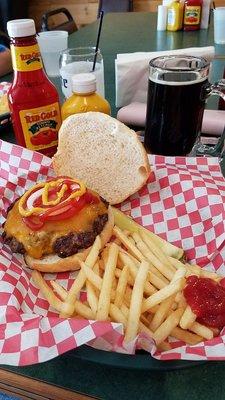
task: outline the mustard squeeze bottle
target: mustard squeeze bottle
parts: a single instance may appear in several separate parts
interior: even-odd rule
[[[167,30],[170,31],[175,31],[180,30],[182,29],[183,19],[183,5],[179,0],[175,0],[168,6],[167,23]]]
[[[90,73],[85,73],[81,74],[77,74],[72,77],[72,90],[73,94],[68,98],[62,106],[61,110],[62,120],[64,120],[71,115],[78,113],[82,113],[90,111],[95,111],[104,113],[110,115],[111,109],[108,101],[101,96],[96,92],[96,79],[94,75]]]

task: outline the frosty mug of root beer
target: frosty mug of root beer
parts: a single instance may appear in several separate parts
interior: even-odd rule
[[[199,57],[185,56],[162,56],[151,60],[150,63],[146,124],[144,143],[147,150],[151,153],[172,156],[184,156],[189,154],[199,138],[206,99],[211,95],[218,95],[225,101],[225,95],[222,90],[225,88],[225,79],[221,79],[218,83],[211,85],[208,80],[209,72],[209,62],[203,58]]]

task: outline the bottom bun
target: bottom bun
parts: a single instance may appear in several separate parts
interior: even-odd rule
[[[42,272],[50,273],[54,273],[79,270],[80,268],[80,261],[84,261],[90,251],[91,247],[90,247],[78,253],[68,257],[62,258],[56,255],[48,255],[39,259],[35,259],[28,255],[23,256],[28,267]],[[100,235],[101,241],[101,247],[102,249],[111,238],[114,225],[114,216],[111,208],[109,205],[108,212],[108,220],[103,229]]]

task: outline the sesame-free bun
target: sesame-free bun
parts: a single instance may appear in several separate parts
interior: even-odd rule
[[[80,269],[80,260],[85,261],[86,258],[90,250],[90,247],[82,251],[80,251],[76,254],[64,258],[60,258],[59,256],[54,254],[45,256],[40,259],[36,259],[27,254],[24,257],[26,264],[31,268],[43,272],[49,273],[53,273],[69,271],[74,271]],[[108,220],[99,236],[100,236],[101,240],[101,247],[102,249],[111,238],[114,225],[114,216],[111,208],[109,205],[108,212]]]
[[[88,112],[69,116],[63,123],[59,131],[59,140],[57,152],[53,158],[53,167],[57,175],[64,175],[77,178],[83,180],[87,186],[99,193],[101,196],[111,204],[116,204],[121,202],[140,189],[146,182],[150,172],[150,168],[146,152],[135,132],[119,121],[105,114],[97,112]]]

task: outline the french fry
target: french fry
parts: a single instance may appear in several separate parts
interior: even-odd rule
[[[127,327],[124,340],[127,342],[132,341],[136,336],[138,332],[138,330],[140,319],[142,305],[144,289],[144,285],[146,280],[149,268],[149,265],[147,261],[142,261],[136,277],[131,298],[131,300],[128,318]]]
[[[69,315],[70,316],[73,314],[74,310],[73,304],[68,304],[64,302],[63,302],[55,295],[53,291],[48,285],[39,271],[35,270],[33,270],[31,274],[31,276],[34,282],[38,287],[46,299],[52,307],[56,309],[59,313],[65,313]]]
[[[93,269],[94,272],[99,276],[100,276],[100,271],[99,262],[97,261],[94,266]]]
[[[129,308],[131,300],[132,292],[132,288],[128,286],[127,286],[124,297],[124,301]]]
[[[160,343],[157,347],[159,351],[168,351],[172,348],[171,347],[170,343],[163,341],[165,342]]]
[[[140,234],[142,239],[145,243],[149,249],[150,253],[154,254],[155,256],[163,265],[174,274],[175,270],[175,269],[170,261],[169,257],[165,254],[159,246],[155,244],[154,240],[153,240],[143,231],[141,231]],[[169,276],[165,276],[169,279],[170,279]]]
[[[213,327],[209,328],[212,330],[214,337],[218,336],[220,332],[221,331],[217,328],[211,328]]]
[[[141,320],[139,323],[138,332],[141,333],[145,333],[151,337],[153,337],[153,333]]]
[[[153,273],[162,280],[165,284],[169,284],[169,280],[166,278],[165,277],[161,272],[150,263],[149,271],[149,275],[151,273]]]
[[[126,236],[128,237],[130,242],[131,242],[134,247],[136,246],[135,243],[135,242],[132,236],[128,236],[130,237]]]
[[[81,268],[81,269],[84,273],[87,280],[92,283],[93,286],[100,290],[101,290],[102,286],[103,279],[98,275],[90,268],[84,262],[80,262]]]
[[[177,326],[172,330],[170,335],[179,340],[181,340],[188,344],[193,345],[200,343],[203,339],[204,338],[198,335],[182,329]]]
[[[78,274],[68,293],[66,300],[66,303],[73,305],[76,298],[78,294],[84,285],[86,280],[86,276],[83,270],[81,269]],[[92,246],[90,251],[85,261],[85,263],[89,268],[93,268],[98,258],[99,253],[101,248],[101,241],[100,236],[97,236],[93,245]],[[61,312],[60,317],[66,317],[69,315],[64,312],[63,315]]]
[[[121,312],[123,313],[126,318],[128,318],[129,313],[129,309],[125,303],[123,303],[120,308]]]
[[[88,304],[89,304],[91,309],[93,312],[94,316],[96,315],[98,304],[98,298],[96,294],[95,289],[92,283],[88,280],[86,282],[87,298]]]
[[[178,259],[174,258],[169,256],[169,259],[172,265],[173,265],[176,270],[180,268],[181,267],[186,267],[186,265]]]
[[[153,266],[157,269],[170,281],[172,280],[174,273],[171,269],[166,266],[152,251],[151,253],[149,248],[149,254],[151,254],[151,258],[150,261]]]
[[[197,322],[194,322],[189,328],[189,330],[197,334],[197,335],[201,336],[205,339],[209,340],[213,338],[214,335],[212,330],[209,328]]]
[[[150,329],[154,332],[162,323],[165,320],[168,313],[171,309],[171,307],[174,301],[174,295],[171,296],[166,299],[167,300],[162,301],[158,308],[158,309],[154,315],[152,320],[150,324]]]
[[[103,260],[103,259],[100,258],[98,262],[99,268],[100,269],[99,273],[100,271],[99,276],[102,277],[100,275],[104,272],[105,268],[105,264]]]
[[[182,329],[189,329],[193,323],[194,323],[196,319],[196,315],[193,312],[190,306],[188,305],[187,305],[184,312],[182,316],[179,324]]]
[[[129,276],[129,270],[128,266],[125,265],[122,271],[121,272],[116,289],[115,296],[114,304],[118,307],[120,307],[123,301],[123,300],[127,285]]]
[[[159,277],[155,273],[151,271],[151,267],[154,267],[150,264],[150,269],[149,274],[148,272],[148,277],[147,277],[151,284],[158,289],[161,289],[167,285],[167,283],[166,283]]]
[[[153,333],[142,321],[139,321],[138,331],[139,333],[143,332],[147,334],[151,337],[152,337]],[[129,314],[129,308],[124,304],[122,304],[121,309],[121,311],[125,317],[126,318],[128,318]],[[141,317],[142,319],[142,314]]]
[[[83,318],[91,320],[95,319],[95,316],[90,307],[78,300],[76,300],[74,304],[74,312],[75,312],[80,316]]]
[[[143,231],[139,234],[134,232],[132,235],[135,241],[137,247],[147,259],[149,261],[154,265],[156,264],[152,263],[153,259],[153,254],[170,270],[174,273],[175,273],[175,269],[171,263],[170,262],[168,257],[163,252],[160,247],[155,244],[153,240]],[[159,288],[160,289],[163,287]]]
[[[120,252],[127,255],[127,257],[128,255],[130,259],[134,262],[137,267],[139,267],[140,263],[140,261],[135,257],[127,250],[124,249],[124,247],[120,247]]]
[[[127,283],[131,286],[135,285],[134,284],[134,280],[133,278],[129,273],[129,268],[128,270],[128,276]],[[122,270],[117,268],[116,267],[115,274],[116,278],[118,278],[119,279],[122,273]]]
[[[187,303],[185,298],[183,294],[183,292],[178,293],[180,292],[178,292],[176,295],[175,300],[176,303],[177,301],[177,308],[183,307],[184,310],[187,306]]]
[[[116,237],[120,239],[122,243],[131,253],[135,257],[140,261],[145,260],[145,258],[142,254],[127,236],[116,226],[114,226],[113,232]]]
[[[156,305],[161,303],[162,301],[175,294],[181,290],[183,289],[185,282],[184,278],[181,278],[171,283],[167,286],[152,295],[143,301],[142,309],[142,313],[143,312],[147,311]]]
[[[110,306],[109,310],[109,314],[113,321],[116,322],[122,323],[124,326],[125,329],[127,324],[127,320],[126,318],[122,312],[116,305],[111,303]]]
[[[185,266],[187,270],[187,272],[186,276],[190,274],[194,274],[195,275],[212,279],[218,281],[224,277],[216,273],[209,271],[206,270],[202,268],[197,265],[187,263],[183,264],[180,260],[175,259],[171,257],[169,257],[170,261],[176,269],[180,268],[181,266],[183,267]]]
[[[181,308],[182,309],[178,309],[172,312],[166,319],[157,329],[154,333],[153,336],[153,338],[157,346],[161,343],[170,335],[172,331],[178,324],[182,314],[184,310]]]
[[[123,230],[126,229],[131,232],[136,232],[140,233],[140,231],[145,231],[149,236],[164,252],[166,254],[169,256],[179,259],[183,256],[184,252],[184,250],[177,247],[161,238],[161,237],[156,235],[150,231],[136,223],[132,218],[126,215],[118,209],[114,207],[111,207],[112,211],[113,211],[115,223],[119,228]]]
[[[94,315],[91,309],[86,305],[80,301],[78,300],[76,300],[74,304],[74,312],[75,312],[81,316],[83,318],[90,319],[94,319]],[[51,284],[53,288],[56,292],[61,298],[61,299],[65,301],[68,293],[58,282],[54,281],[50,281]]]
[[[200,276],[203,277],[212,279],[217,281],[223,278],[222,276],[218,274],[211,271],[208,271],[203,269],[197,265],[190,264],[186,263],[187,270],[189,269],[197,275],[199,273]]]
[[[147,327],[149,327],[149,319],[143,314],[141,314],[140,319],[141,322]]]
[[[157,311],[159,307],[159,305],[156,305],[152,307],[146,312],[149,313],[155,314]]]
[[[51,280],[50,283],[56,293],[60,296],[63,301],[65,301],[68,293],[66,289],[59,284],[58,282]]]
[[[101,258],[103,262],[104,266],[104,268],[102,264],[103,269],[105,269],[105,265],[107,261],[109,252],[109,248],[110,244],[106,246],[101,253]]]
[[[112,282],[117,261],[119,251],[119,247],[114,243],[112,243],[109,248],[109,253],[107,261],[105,267],[105,272],[103,277],[102,288],[102,289],[100,293],[97,312],[96,316],[97,320],[106,320],[108,316],[109,312],[110,304],[111,291],[112,287]]]
[[[149,268],[148,279],[153,286],[155,286],[155,288],[160,289],[166,286],[169,282],[152,264],[151,261],[151,254],[148,248],[144,242],[142,240],[139,234],[137,233],[133,233],[132,236],[135,240],[135,244],[137,247],[142,253],[145,258],[145,259],[149,261]],[[140,263],[139,263],[135,266],[140,265]]]
[[[119,253],[119,257],[129,268],[130,273],[134,280],[135,280],[138,270],[138,268],[133,260],[126,254],[120,251]],[[144,289],[145,294],[150,295],[157,292],[157,290],[154,286],[149,283],[151,282],[145,282]]]
[[[112,289],[114,292],[117,286],[117,280],[114,272],[114,277],[112,279]]]
[[[172,280],[171,283],[175,282],[175,281],[185,277],[186,271],[185,267],[182,268],[179,269],[179,271],[178,269],[174,275]]]

